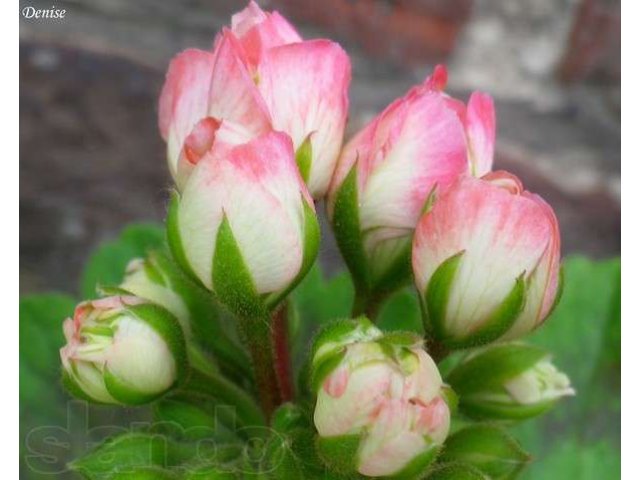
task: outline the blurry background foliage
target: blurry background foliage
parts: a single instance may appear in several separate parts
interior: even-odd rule
[[[260,5],[286,14],[306,38],[327,37],[342,43],[354,64],[347,138],[410,86],[423,80],[436,62],[445,62],[449,69],[449,93],[464,99],[477,88],[495,97],[498,121],[495,167],[516,173],[530,190],[540,194],[555,208],[561,226],[566,279],[564,299],[552,319],[531,339],[554,352],[558,365],[570,374],[579,393],[542,418],[522,425],[517,433],[536,461],[524,471],[527,478],[615,478],[619,476],[620,386],[620,260],[601,260],[618,257],[620,244],[620,0],[259,0]],[[95,282],[117,283],[129,258],[161,243],[163,232],[149,224],[120,230],[132,221],[160,222],[164,215],[170,180],[165,163],[165,146],[157,130],[157,99],[170,58],[185,47],[210,48],[213,36],[245,2],[236,0],[137,0],[128,2],[107,0],[58,0],[55,7],[68,10],[63,22],[44,22],[20,18],[20,281],[21,463],[32,442],[54,454],[50,457],[31,458],[32,466],[53,472],[113,431],[87,428],[151,420],[148,409],[88,408],[73,402],[67,415],[68,397],[60,388],[58,348],[63,343],[61,323],[80,299],[94,295]],[[296,358],[299,362],[312,327],[348,312],[352,288],[330,234],[324,236],[319,263],[294,294],[300,317]],[[382,312],[381,324],[398,328],[421,328],[414,296],[409,290],[393,297]],[[51,8],[47,0],[32,0],[34,8]],[[22,469],[24,478],[38,478],[33,469]],[[44,426],[60,426],[61,430],[31,429]],[[318,211],[327,232],[322,205]]]
[[[563,297],[556,311],[543,327],[529,339],[555,353],[556,364],[570,375],[578,396],[563,401],[547,415],[518,425],[513,431],[534,460],[523,473],[523,479],[572,478],[601,480],[620,476],[620,260],[593,261],[581,256],[570,256],[564,260],[565,286]],[[148,408],[85,407],[82,403],[71,401],[60,385],[58,350],[64,342],[61,326],[61,320],[71,314],[78,299],[95,297],[95,284],[117,284],[122,278],[126,264],[132,258],[143,255],[146,249],[163,246],[163,230],[153,225],[134,225],[125,229],[117,240],[103,244],[88,260],[77,297],[57,293],[28,295],[22,298],[20,305],[20,427],[21,462],[28,461],[21,474],[27,479],[52,478],[36,473],[34,467],[46,472],[57,471],[108,436],[118,432],[117,425],[130,429],[131,423],[149,421],[152,417]],[[342,272],[328,278],[317,264],[294,293],[293,300],[299,315],[291,327],[296,349],[294,353],[298,367],[313,332],[323,323],[349,315],[354,290],[347,274]],[[383,308],[379,321],[381,328],[422,331],[418,303],[412,290],[408,289],[396,294]],[[89,472],[95,476],[102,471],[92,462]],[[126,450],[135,455],[135,436]],[[148,447],[145,442],[140,448],[144,453]],[[65,473],[55,478],[64,478],[73,474]],[[169,460],[161,456],[159,464]],[[112,462],[101,466],[107,470]]]

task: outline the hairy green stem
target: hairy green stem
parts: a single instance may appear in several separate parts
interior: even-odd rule
[[[259,398],[263,410],[268,422],[276,407],[281,403],[280,391],[275,369],[275,357],[272,344],[272,334],[269,316],[264,318],[246,319],[240,319],[240,332],[251,357],[253,365]]]
[[[371,320],[374,324],[387,295],[377,294],[373,294],[356,291],[352,308],[352,312],[351,314],[353,318],[364,315]]]
[[[261,425],[265,425],[265,419],[260,409],[251,396],[245,391],[232,382],[225,378],[219,374],[206,373],[193,368],[186,383],[181,389],[185,392],[200,394],[213,398],[223,405],[227,405],[235,408],[238,421],[242,426]]]
[[[272,339],[275,356],[275,369],[278,381],[280,396],[282,402],[292,401],[294,395],[293,388],[292,371],[290,354],[289,335],[288,308],[286,300],[274,313],[272,317]]]

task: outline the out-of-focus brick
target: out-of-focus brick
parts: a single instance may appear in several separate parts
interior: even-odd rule
[[[382,57],[391,58],[404,64],[420,64],[446,58],[453,50],[459,32],[469,15],[472,0],[400,0],[396,1],[374,0],[328,0],[321,2],[302,2],[294,0],[276,0],[271,3],[295,20],[312,24],[331,30],[341,37],[354,41],[366,51]]]
[[[566,51],[558,71],[559,78],[566,83],[596,77],[611,81],[619,82],[621,73],[621,60],[620,56],[621,38],[620,0],[582,0],[581,5],[577,8],[571,33],[567,43]]]

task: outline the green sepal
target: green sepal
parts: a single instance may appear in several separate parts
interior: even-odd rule
[[[548,411],[557,403],[558,399],[548,400],[529,405],[519,404],[511,404],[471,398],[462,398],[460,405],[460,412],[466,416],[475,420],[492,421],[503,421],[512,422],[521,421],[541,415]]]
[[[316,358],[319,351],[322,347],[329,343],[336,344],[336,350],[340,349],[345,345],[356,339],[364,341],[372,341],[378,339],[383,334],[371,322],[365,315],[354,319],[343,319],[334,321],[322,327],[316,334],[313,341],[309,358],[314,363],[320,362],[322,358]]]
[[[101,285],[97,285],[96,288],[97,293],[102,297],[109,296],[114,296],[131,295],[133,294],[129,291],[120,287],[115,286]]]
[[[199,277],[194,272],[186,256],[179,228],[179,212],[180,196],[178,192],[174,190],[171,193],[166,220],[166,228],[167,242],[172,255],[175,261],[190,278],[198,284],[206,288]]]
[[[135,386],[127,384],[111,373],[107,367],[103,372],[103,380],[106,388],[110,395],[119,402],[126,405],[143,405],[149,403],[165,394],[165,391],[151,393],[141,392],[136,390]]]
[[[424,311],[425,331],[430,332],[441,341],[447,336],[446,329],[446,314],[451,286],[457,272],[458,266],[464,251],[463,250],[443,261],[435,271],[427,285],[424,295]]]
[[[445,463],[458,462],[472,465],[490,478],[503,480],[515,478],[531,459],[530,455],[525,451],[515,439],[502,429],[492,425],[474,425],[458,431],[449,437],[446,442],[440,460]]]
[[[548,355],[546,351],[536,346],[520,343],[506,343],[489,346],[477,352],[472,352],[470,356],[453,369],[446,378],[446,382],[452,387],[461,398],[474,393],[500,388],[509,380],[523,373]]]
[[[479,470],[471,465],[458,462],[453,463],[439,464],[432,470],[426,478],[428,480],[488,480],[486,476]]]
[[[441,394],[443,399],[447,405],[449,409],[451,416],[452,416],[457,412],[459,404],[459,398],[456,392],[447,384],[443,384],[441,388]]]
[[[322,461],[331,471],[342,474],[351,474],[357,471],[357,455],[361,440],[361,435],[340,435],[342,436],[322,437],[318,436],[316,442],[317,453]]]
[[[460,261],[465,253],[464,250],[446,259],[436,270],[430,280],[424,293],[426,318],[425,319],[425,329],[433,334],[442,344],[451,349],[460,349],[483,345],[497,339],[509,330],[523,309],[525,304],[526,286],[523,273],[516,279],[514,287],[501,303],[488,317],[483,323],[481,327],[469,334],[462,336],[457,336],[449,332],[446,325],[447,311],[452,284],[455,279]]]
[[[95,404],[99,404],[103,405],[105,403],[95,399],[87,394],[77,383],[73,377],[69,374],[67,370],[63,369],[62,372],[61,381],[66,390],[70,393],[75,397],[82,400]]]
[[[309,182],[310,173],[312,165],[312,148],[311,137],[312,133],[308,134],[303,142],[298,148],[295,153],[295,159],[302,178],[305,183]]]
[[[301,199],[303,206],[303,256],[299,272],[291,283],[284,291],[269,295],[266,299],[267,307],[272,310],[275,309],[282,300],[296,287],[309,271],[315,262],[318,253],[320,242],[320,228],[314,208],[310,205],[303,196]]]
[[[334,350],[330,353],[322,356],[322,358],[312,366],[310,378],[310,389],[314,394],[318,392],[324,380],[333,372],[343,359],[346,354],[346,348],[342,348],[338,350]]]
[[[357,160],[336,193],[335,201],[333,206],[332,225],[336,240],[345,262],[351,274],[357,292],[370,292],[370,275],[368,270],[366,254],[364,249],[360,225],[358,203],[357,172]]]
[[[402,470],[390,476],[384,477],[392,480],[412,480],[422,478],[426,475],[437,456],[440,450],[440,446],[432,446],[424,452],[423,452],[410,461]]]
[[[229,309],[241,318],[250,319],[266,318],[268,314],[265,305],[257,291],[225,213],[218,230],[215,246],[212,269],[212,283],[215,294]]]
[[[487,344],[498,339],[508,331],[513,325],[524,308],[526,299],[526,285],[524,273],[517,278],[514,286],[510,292],[499,306],[490,314],[488,318],[481,327],[470,335],[466,337],[463,343],[465,347],[478,346]]]
[[[397,347],[420,347],[423,343],[423,338],[416,333],[408,331],[394,331],[390,332],[386,332],[381,338],[376,340],[375,342],[387,344]]]

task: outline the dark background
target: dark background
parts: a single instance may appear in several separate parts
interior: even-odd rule
[[[449,65],[449,92],[466,100],[473,89],[484,89],[496,98],[498,123],[496,167],[510,170],[521,176],[528,189],[541,194],[552,204],[559,216],[565,253],[581,252],[597,258],[619,254],[620,238],[620,2],[600,0],[349,0],[305,1],[283,0],[261,3],[262,7],[278,9],[291,19],[306,38],[324,36],[340,41],[353,59],[353,76],[348,137],[388,103],[428,75],[436,61]],[[128,221],[162,220],[169,184],[163,144],[157,129],[156,104],[167,64],[174,54],[190,45],[209,49],[214,35],[245,2],[202,0],[161,1],[153,0],[68,0],[56,2],[56,8],[67,10],[64,20],[20,20],[20,285],[22,293],[55,290],[76,292],[80,266],[97,243],[114,237]],[[337,264],[337,255],[328,241],[322,255],[331,268]],[[50,3],[33,2],[33,7],[50,8]]]

